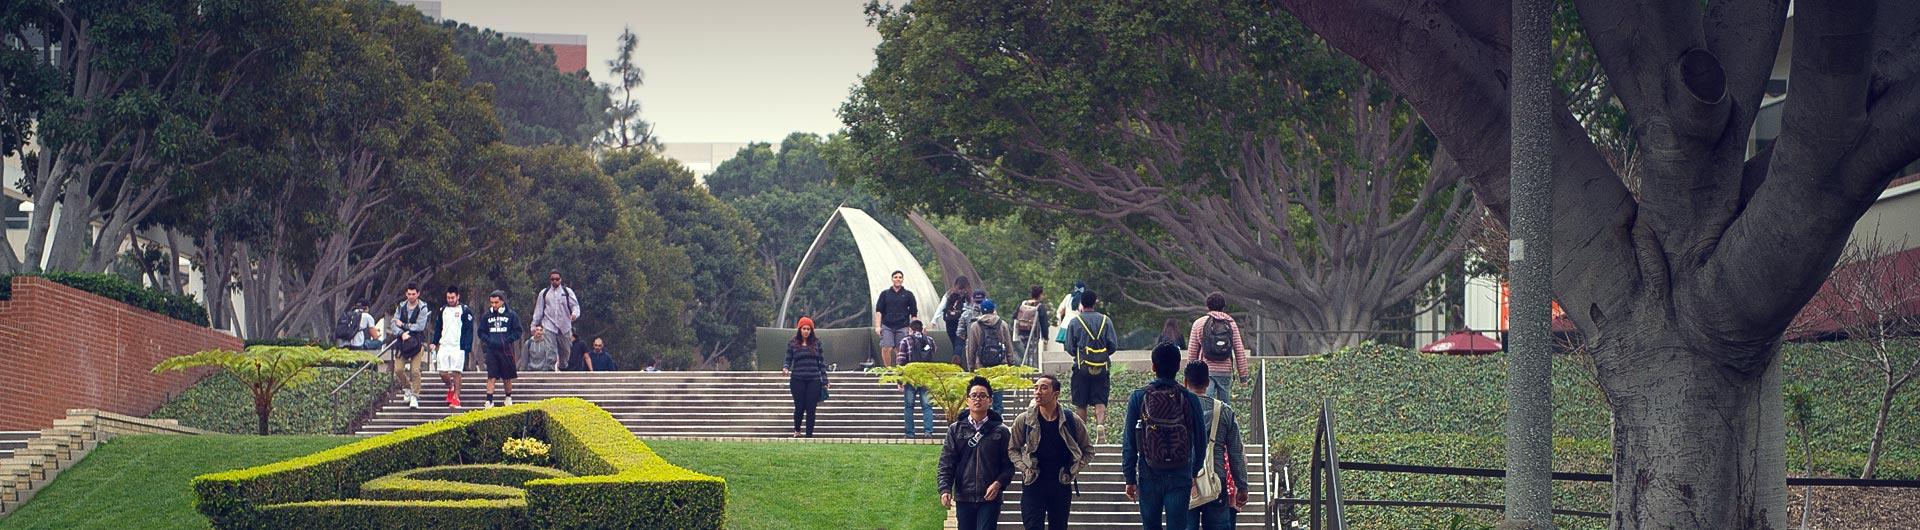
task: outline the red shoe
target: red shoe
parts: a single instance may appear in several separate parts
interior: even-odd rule
[[[457,392],[449,392],[448,399],[449,407],[453,409],[457,409],[461,408],[461,403]]]

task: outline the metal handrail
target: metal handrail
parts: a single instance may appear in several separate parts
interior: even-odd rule
[[[339,423],[341,413],[338,401],[338,393],[353,382],[369,368],[378,363],[384,362],[383,358],[400,341],[396,340],[385,343],[380,350],[375,353],[374,360],[365,362],[355,372],[329,392],[328,396],[331,412],[335,423]],[[346,434],[344,431],[336,434]],[[341,429],[345,431],[345,425]]]
[[[1338,456],[1332,398],[1324,398],[1316,428],[1313,462],[1311,471],[1312,487],[1310,511],[1311,527],[1315,530],[1321,528],[1321,473],[1325,471],[1327,500],[1325,504],[1329,512],[1327,522],[1330,530],[1345,530],[1343,498],[1340,485],[1340,465]]]
[[[1261,447],[1262,475],[1268,510],[1267,529],[1278,529],[1276,505],[1272,502],[1275,496],[1271,455],[1273,448],[1267,411],[1267,363],[1264,359],[1260,361],[1255,383],[1253,408],[1259,425]]]

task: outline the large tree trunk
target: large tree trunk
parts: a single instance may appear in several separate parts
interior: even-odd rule
[[[1650,318],[1643,322],[1622,322],[1604,334],[1620,338],[1600,341],[1596,349],[1599,379],[1614,415],[1614,528],[1621,530],[1684,528],[1786,529],[1785,417],[1781,397],[1781,368],[1773,362],[1757,373],[1742,372],[1717,361],[1725,352],[1691,349],[1665,319]]]

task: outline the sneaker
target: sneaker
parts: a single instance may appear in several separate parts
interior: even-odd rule
[[[507,406],[512,406],[514,403],[512,396],[508,396],[505,398],[504,405]]]
[[[449,407],[453,409],[458,409],[462,408],[461,403],[457,395],[450,395],[448,403]]]
[[[493,408],[494,404],[493,400],[486,400],[483,405],[483,409],[489,409]]]
[[[407,404],[409,409],[419,409],[419,404],[417,396],[411,395],[407,395]]]

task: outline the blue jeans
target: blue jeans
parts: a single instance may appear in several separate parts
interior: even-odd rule
[[[1139,471],[1139,500],[1142,525],[1145,530],[1159,530],[1163,528],[1170,530],[1186,530],[1190,528],[1192,515],[1187,507],[1193,478],[1181,472],[1161,472],[1142,467]]]
[[[1230,390],[1234,380],[1232,375],[1226,375],[1210,374],[1210,384],[1207,390],[1207,395],[1224,402],[1231,403],[1230,398]]]
[[[992,394],[993,399],[992,410],[998,414],[1004,415],[1004,391],[995,390]]]
[[[1224,498],[1224,491],[1223,498],[1207,504],[1197,509],[1191,511],[1193,518],[1193,528],[1197,530],[1231,530],[1236,523],[1237,513],[1232,507],[1228,499]]]
[[[999,516],[1002,510],[1004,499],[979,503],[963,502],[956,502],[956,520],[959,530],[993,530],[997,528]]]
[[[904,388],[904,397],[903,418],[906,436],[910,437],[914,436],[915,418],[913,413],[916,400],[918,401],[923,413],[925,426],[922,432],[927,436],[931,436],[935,425],[929,397],[929,389],[909,385]]]

